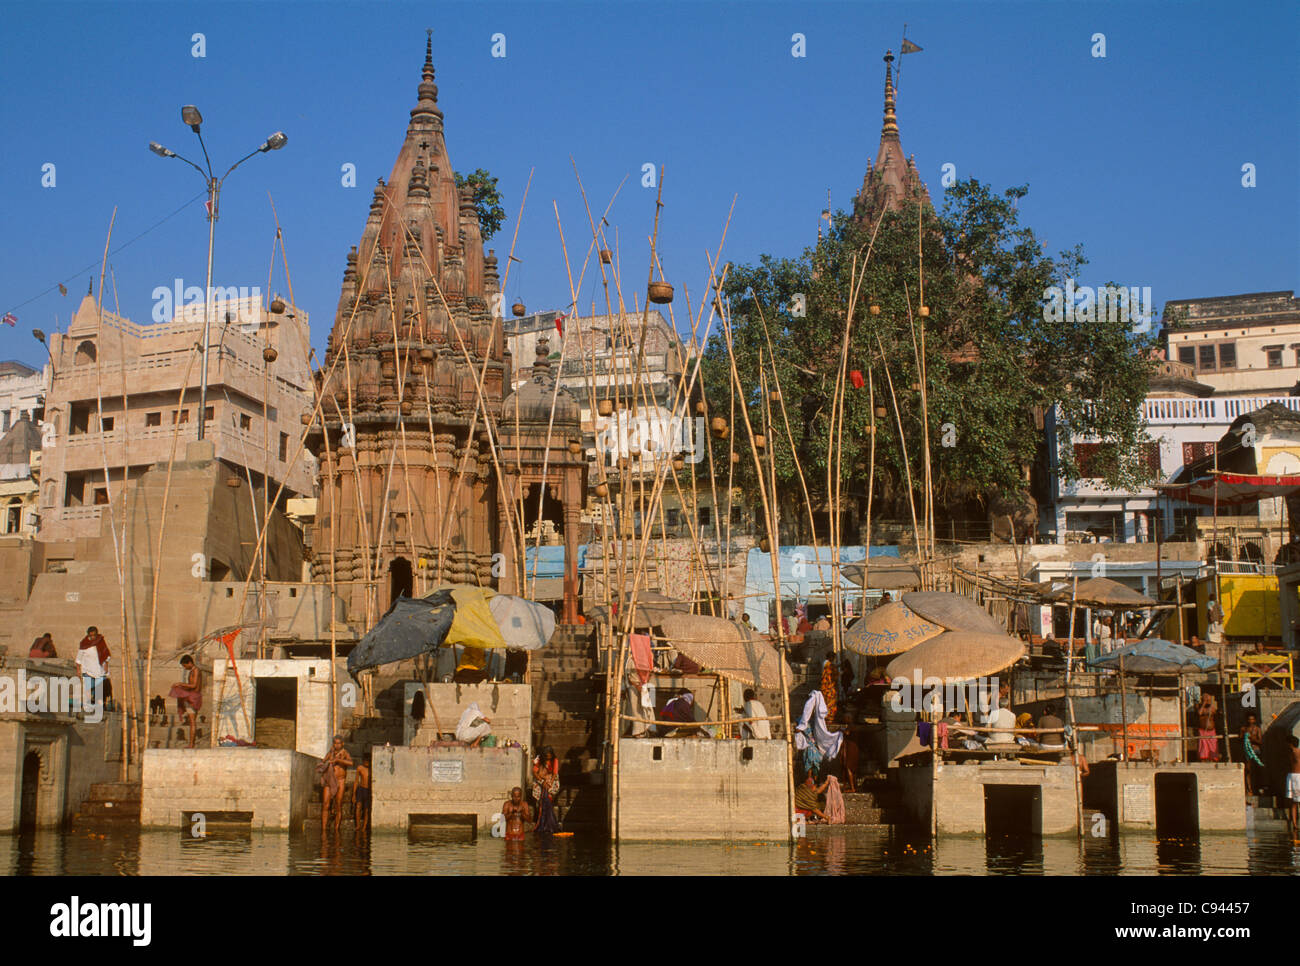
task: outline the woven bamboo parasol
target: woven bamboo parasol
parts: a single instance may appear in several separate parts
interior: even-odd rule
[[[1005,634],[989,634],[949,631],[925,641],[891,661],[886,672],[891,678],[905,677],[919,682],[931,678],[941,679],[944,684],[959,683],[994,674],[1013,664],[1026,653],[1024,643]]]
[[[637,594],[635,614],[632,627],[643,628],[661,625],[663,618],[672,615],[690,615],[693,602],[674,599],[656,591],[642,591]],[[589,622],[602,623],[606,620],[608,609],[604,604],[590,609],[586,615]],[[623,593],[623,607],[631,600],[631,593]],[[621,624],[621,607],[616,615],[616,623]]]
[[[1088,607],[1109,607],[1125,609],[1137,609],[1155,606],[1156,601],[1112,579],[1100,577],[1079,581],[1076,595],[1071,587],[1063,588],[1054,595],[1057,600],[1070,601],[1073,595],[1076,604]]]
[[[943,633],[944,627],[925,620],[917,615],[902,602],[892,602],[879,607],[854,623],[845,633],[844,645],[856,653],[869,656],[896,654],[907,651],[924,641]]]
[[[901,601],[911,610],[922,618],[951,631],[963,631],[981,634],[1004,635],[1006,628],[990,615],[974,600],[954,593],[937,591],[905,593]]]
[[[911,590],[920,586],[920,575],[913,567],[904,565],[873,566],[868,569],[867,564],[853,563],[841,566],[840,571],[847,579],[866,588],[884,590]]]
[[[671,645],[707,670],[756,687],[781,688],[781,657],[774,647],[752,629],[733,621],[705,615],[683,614],[669,614],[660,621],[660,627]],[[794,681],[793,674],[787,664],[785,681]]]

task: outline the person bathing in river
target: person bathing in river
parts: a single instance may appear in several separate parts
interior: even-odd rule
[[[503,805],[502,812],[506,825],[505,840],[510,841],[520,841],[525,839],[526,833],[526,823],[532,821],[532,815],[530,807],[524,799],[522,789],[518,786],[511,789],[510,798]]]
[[[356,830],[361,831],[366,828],[370,818],[371,802],[371,764],[368,756],[357,763],[356,779],[353,792],[354,812],[354,822]]]
[[[317,768],[322,781],[322,808],[321,815],[323,832],[327,829],[332,805],[335,813],[335,830],[340,829],[343,813],[343,799],[346,783],[347,769],[354,764],[344,745],[341,735],[335,735],[330,750]]]
[[[538,834],[553,834],[560,831],[560,825],[554,809],[553,797],[559,787],[559,763],[552,748],[547,745],[535,761],[533,766],[534,794],[538,802],[538,816],[536,830]]]

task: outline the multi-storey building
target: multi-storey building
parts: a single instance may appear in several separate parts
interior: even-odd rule
[[[1164,333],[1169,359],[1194,368],[1197,379],[1219,395],[1288,395],[1300,384],[1300,301],[1291,290],[1169,301],[1164,308]]]
[[[314,492],[314,462],[298,445],[303,431],[302,416],[312,409],[307,315],[276,299],[268,310],[257,296],[211,302],[206,413],[199,414],[201,358],[194,347],[202,341],[205,314],[202,302],[182,307],[168,323],[139,324],[97,307],[92,296],[86,295],[66,331],[50,337],[52,379],[44,412],[40,540],[57,540],[99,534],[101,511],[119,494],[125,482],[139,479],[152,465],[185,458],[185,444],[196,438],[199,418],[205,419],[205,436],[213,445],[216,458],[251,478],[254,488],[269,482],[269,493],[281,500]]]

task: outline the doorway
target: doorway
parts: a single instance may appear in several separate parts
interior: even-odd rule
[[[296,750],[297,677],[258,677],[256,681],[254,722],[254,737],[258,747]]]
[[[987,838],[1041,836],[1041,789],[1038,785],[1018,784],[988,784],[984,786],[985,798],[985,831]]]
[[[1157,773],[1154,777],[1156,832],[1158,838],[1192,839],[1199,837],[1199,819],[1197,795],[1197,780],[1195,774],[1169,773]]]
[[[413,597],[413,571],[410,561],[399,556],[392,561],[389,568],[390,580],[390,606],[402,596]]]
[[[19,827],[23,829],[34,828],[37,823],[41,761],[40,755],[34,751],[29,751],[25,756],[23,762],[21,788]]]

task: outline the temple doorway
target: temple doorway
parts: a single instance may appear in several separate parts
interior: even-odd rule
[[[390,582],[390,606],[401,596],[413,597],[413,571],[410,561],[399,556],[392,561],[389,568]]]

